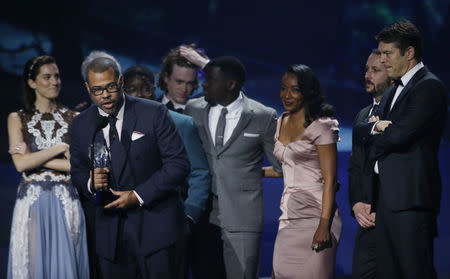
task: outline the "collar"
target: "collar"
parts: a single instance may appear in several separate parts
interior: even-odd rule
[[[401,77],[401,79],[404,87],[405,86],[411,79],[420,69],[424,67],[424,66],[423,62],[420,62],[417,64]]]
[[[243,95],[242,91],[240,91],[239,96],[233,102],[226,106],[225,106],[227,108],[228,112],[228,114],[238,113],[242,107],[243,103]],[[216,106],[218,110],[220,110],[225,107],[224,106],[217,104]]]
[[[373,98],[373,105],[371,106],[375,105],[379,105],[380,103],[381,102],[376,102],[376,100],[377,99]]]
[[[173,104],[175,109],[176,109],[180,108],[184,110],[186,105],[184,104],[182,104],[176,103],[172,101],[172,102]],[[167,98],[165,93],[164,93],[162,98],[161,103],[165,105],[169,102],[171,101]]]
[[[124,116],[124,111],[126,100],[126,99],[123,93],[122,94],[123,102],[121,108],[120,108],[118,113],[116,117],[118,121],[119,120],[123,120]],[[99,108],[97,108],[101,116],[109,117],[109,114],[108,114],[101,109]]]

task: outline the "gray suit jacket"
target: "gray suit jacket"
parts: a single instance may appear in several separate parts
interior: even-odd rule
[[[275,128],[276,130],[276,111],[248,98],[243,95],[243,110],[240,119],[229,140],[220,149],[214,146],[209,128],[208,117],[210,106],[204,99],[204,97],[189,101],[184,112],[193,117],[206,154],[212,175],[213,208],[210,217],[210,222],[232,232],[248,231],[253,232],[261,232],[263,228],[263,200],[262,177],[262,162],[265,154],[276,170],[281,172],[281,168],[273,154]]]

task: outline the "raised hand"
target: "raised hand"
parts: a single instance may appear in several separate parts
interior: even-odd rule
[[[181,46],[180,49],[180,55],[184,57],[192,63],[202,68],[209,62],[209,59],[200,55],[197,51],[190,47],[185,46]]]

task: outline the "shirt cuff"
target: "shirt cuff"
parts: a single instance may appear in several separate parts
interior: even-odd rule
[[[93,194],[90,187],[91,183],[91,178],[89,178],[87,184],[87,188],[89,193],[92,194]]]
[[[202,72],[206,66],[210,61],[210,59],[208,59],[206,63],[201,67]]]
[[[193,223],[195,224],[196,223],[192,217],[188,215],[186,215],[188,219],[189,218],[192,222]]]
[[[133,190],[133,191],[139,202],[139,204],[141,207],[144,203],[143,199],[139,196],[135,190]]]
[[[376,124],[380,121],[376,121],[372,127],[370,134],[373,135],[379,134],[382,132],[379,132],[375,131],[375,128]]]

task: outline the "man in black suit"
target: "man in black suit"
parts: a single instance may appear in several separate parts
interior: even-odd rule
[[[196,48],[195,43],[190,45],[181,45],[170,51],[167,56],[163,58],[161,69],[158,80],[158,87],[165,93],[156,99],[156,100],[167,106],[168,109],[175,111],[183,114],[186,103],[192,95],[195,90],[199,87],[198,76],[199,71],[209,60],[208,58],[200,49]]]
[[[436,218],[440,208],[441,194],[441,181],[438,160],[438,152],[447,114],[447,96],[443,83],[422,64],[422,56],[421,33],[410,21],[398,21],[385,28],[376,36],[381,54],[381,61],[388,72],[388,76],[394,79],[395,85],[385,93],[380,103],[379,117],[376,122],[359,125],[356,132],[358,140],[363,143],[373,142],[370,146],[370,162],[366,171],[375,172],[379,184],[376,214],[376,244],[378,273],[379,278],[437,278],[433,263],[433,241],[437,233]]]
[[[351,214],[355,217],[359,225],[355,241],[352,270],[353,278],[376,278],[376,260],[375,221],[375,213],[371,213],[373,173],[365,175],[363,171],[364,165],[368,158],[368,146],[359,144],[355,138],[352,145],[352,152],[350,157],[349,176],[349,199],[352,210]],[[381,54],[378,49],[373,49],[366,62],[365,83],[366,92],[373,98],[372,104],[362,109],[357,115],[354,121],[354,127],[359,123],[367,123],[369,118],[373,115],[377,113],[380,101],[385,91],[390,85],[391,81],[387,74],[387,72],[381,62]]]
[[[189,172],[190,166],[183,142],[165,106],[158,103],[129,96],[122,93],[123,81],[117,61],[107,57],[98,57],[88,63],[84,71],[85,85],[93,104],[77,116],[72,122],[71,163],[71,178],[79,193],[86,200],[96,201],[94,226],[95,242],[95,250],[98,262],[98,278],[179,278],[176,272],[183,255],[178,251],[184,235],[184,216],[179,196],[179,187],[184,181]]]

